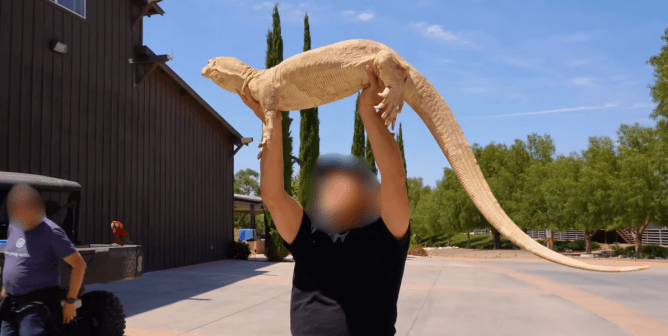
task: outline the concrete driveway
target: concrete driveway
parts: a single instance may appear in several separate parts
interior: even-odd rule
[[[398,306],[397,335],[582,335],[593,336],[630,335],[647,336],[668,334],[668,263],[652,262],[650,270],[628,273],[605,273],[582,271],[540,260],[448,258],[436,257],[429,258],[408,256]],[[86,287],[87,291],[101,289],[113,292],[121,299],[127,314],[126,336],[183,335],[289,335],[289,307],[294,262],[274,263],[253,260],[248,261],[228,260],[145,274],[141,279]],[[613,263],[619,265],[648,264],[641,261],[623,261],[601,260],[590,263]]]

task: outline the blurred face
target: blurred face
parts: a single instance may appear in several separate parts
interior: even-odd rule
[[[370,223],[370,221],[378,218],[379,208],[377,203],[378,191],[377,187],[369,187],[369,182],[363,180],[358,176],[350,172],[344,170],[340,170],[329,174],[320,180],[316,187],[314,197],[316,202],[314,208],[314,218],[317,225],[323,226],[331,231],[341,232]]]
[[[37,202],[30,200],[22,199],[13,201],[8,206],[10,221],[25,231],[29,231],[37,227],[45,218],[45,211],[43,206]]]

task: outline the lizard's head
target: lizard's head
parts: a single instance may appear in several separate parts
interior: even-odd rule
[[[203,76],[212,80],[221,87],[229,92],[236,93],[236,90],[242,91],[242,87],[246,78],[254,69],[236,58],[230,57],[217,57],[208,61],[208,65],[202,69],[202,74]]]

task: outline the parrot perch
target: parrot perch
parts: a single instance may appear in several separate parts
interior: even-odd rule
[[[117,221],[112,221],[111,225],[115,239],[116,244],[118,244],[122,246],[126,244],[130,244],[131,243],[129,235],[125,230],[123,225],[121,222]]]

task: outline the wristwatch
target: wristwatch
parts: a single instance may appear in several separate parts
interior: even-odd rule
[[[65,299],[66,303],[70,304],[74,304],[76,301],[76,299],[72,298],[67,298]]]

